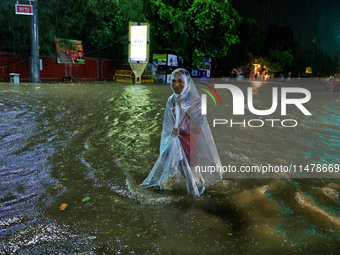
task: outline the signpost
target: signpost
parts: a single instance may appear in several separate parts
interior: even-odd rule
[[[129,48],[128,61],[135,75],[135,83],[141,83],[141,77],[149,61],[149,49],[150,43],[149,39],[150,37],[149,28],[149,24],[147,23],[133,22],[129,22]]]
[[[39,49],[38,28],[38,4],[37,0],[33,0],[35,1],[32,1],[33,7],[33,15],[31,18],[31,59],[32,57],[31,64],[31,78],[33,83],[40,83],[40,68],[39,53]]]
[[[31,53],[30,66],[31,82],[36,83],[40,83],[40,70],[39,49],[38,28],[38,0],[31,0],[32,5],[20,4],[16,3],[15,8],[16,14],[25,15],[31,15]]]
[[[16,14],[27,15],[33,15],[33,7],[32,5],[20,4],[16,4],[15,6]]]

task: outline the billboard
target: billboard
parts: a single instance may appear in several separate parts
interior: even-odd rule
[[[130,45],[129,58],[129,62],[148,62],[148,53],[149,39],[148,41],[149,28],[147,24],[144,24],[138,23],[135,25],[130,25],[130,39],[129,43]]]
[[[172,54],[168,54],[168,66],[171,66],[178,67],[178,63],[177,56]]]
[[[128,61],[135,75],[135,83],[141,83],[141,77],[149,61],[149,48],[150,44],[149,39],[150,36],[149,31],[149,23],[129,22],[129,34]]]
[[[153,63],[157,65],[166,65],[167,63],[167,54],[153,54]]]
[[[76,40],[67,39],[63,39],[57,38],[55,41],[56,45],[57,57],[57,62],[61,64],[85,64],[85,62],[83,50],[82,41]]]

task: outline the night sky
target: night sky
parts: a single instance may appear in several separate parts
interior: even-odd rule
[[[233,0],[233,5],[241,17],[255,18],[266,30],[268,24],[276,24],[280,26],[289,26],[294,32],[294,38],[302,47],[316,47],[322,51],[340,57],[340,0],[254,0]]]

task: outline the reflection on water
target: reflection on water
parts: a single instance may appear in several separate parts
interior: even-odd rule
[[[134,253],[205,254],[271,254],[275,252],[282,254],[336,254],[338,249],[340,225],[339,218],[340,196],[340,184],[338,179],[226,179],[207,190],[203,198],[197,199],[187,197],[185,189],[158,191],[140,188],[139,185],[147,175],[158,157],[160,136],[165,104],[171,90],[166,85],[131,85],[108,83],[41,84],[39,88],[32,85],[21,85],[15,88],[11,84],[1,83],[0,88],[0,228],[1,241],[0,253],[35,254],[69,254],[80,253],[89,254]],[[295,129],[272,128],[254,129],[238,127],[214,134],[216,143],[222,160],[234,165],[264,163],[283,164],[294,162],[304,163],[313,161],[330,162],[339,162],[340,137],[339,98],[324,92],[321,84],[310,84],[311,95],[318,95],[308,107],[314,115],[306,118],[290,110],[288,118],[299,118],[299,126]],[[268,82],[252,83],[244,81],[241,86],[253,86],[255,106],[266,110],[272,105],[264,89],[269,86]],[[59,210],[60,203],[68,203],[66,211]],[[231,113],[226,110],[224,118],[232,118]],[[81,202],[84,197],[91,197],[87,202]],[[231,101],[222,101],[226,105],[232,105]]]

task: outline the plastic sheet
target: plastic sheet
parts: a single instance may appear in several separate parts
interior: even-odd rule
[[[169,189],[175,178],[180,175],[184,177],[188,194],[192,196],[198,197],[204,192],[205,188],[213,184],[222,179],[222,172],[210,172],[206,171],[207,167],[221,165],[220,159],[213,139],[209,125],[205,116],[201,114],[201,99],[193,82],[188,71],[182,68],[174,70],[171,76],[172,81],[170,85],[173,93],[167,100],[165,112],[161,140],[159,157],[148,176],[140,186],[147,187],[158,187],[161,189]]]

